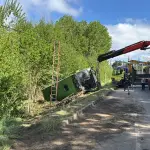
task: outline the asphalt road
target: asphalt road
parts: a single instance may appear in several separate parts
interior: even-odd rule
[[[150,90],[149,92],[147,88],[145,91],[142,91],[140,87],[138,88],[134,88],[134,89],[130,91],[130,95],[128,96],[124,95],[128,93],[125,92],[125,93],[121,90],[116,91],[112,96],[117,97],[123,98],[127,100],[128,101],[132,101],[136,107],[136,105],[143,107],[142,108],[142,112],[136,112],[128,113],[129,116],[134,117],[135,117],[135,122],[125,131],[119,134],[118,134],[112,138],[99,143],[94,149],[95,150],[150,150]]]

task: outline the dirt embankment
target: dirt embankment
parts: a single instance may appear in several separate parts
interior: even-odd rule
[[[125,96],[112,94],[104,99],[105,100],[100,100],[94,105],[85,109],[82,117],[78,120],[73,122],[69,125],[59,128],[58,126],[58,131],[54,133],[48,132],[43,131],[37,126],[24,130],[19,133],[23,134],[22,139],[17,140],[15,144],[13,145],[12,150],[58,150],[62,149],[67,150],[79,150],[81,149],[90,150],[96,146],[100,141],[104,141],[111,138],[116,135],[121,133],[127,130],[130,130],[135,122],[139,121],[139,118],[131,115],[132,114],[142,112],[142,108],[139,106],[134,104],[126,94]]]

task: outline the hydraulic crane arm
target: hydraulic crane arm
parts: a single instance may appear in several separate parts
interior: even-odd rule
[[[101,62],[114,57],[124,54],[134,51],[140,49],[141,50],[145,50],[149,48],[146,48],[150,45],[150,41],[140,41],[140,42],[133,44],[124,48],[120,49],[116,51],[114,50],[104,54],[100,55],[99,55],[97,60],[99,61],[97,62]]]

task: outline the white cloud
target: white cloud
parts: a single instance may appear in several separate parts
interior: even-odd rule
[[[16,18],[12,12],[6,19],[5,17],[4,24],[6,26],[12,27],[17,21],[17,16]]]
[[[32,14],[30,13],[35,13],[36,11],[37,15],[40,15],[40,17],[45,17],[50,16],[50,13],[55,12],[57,12],[61,14],[66,14],[71,15],[75,17],[79,16],[82,11],[82,7],[80,7],[77,2],[81,0],[20,0],[19,1],[23,7],[24,10],[27,14],[29,16]],[[75,5],[75,6],[73,5],[74,3]]]
[[[150,24],[148,24],[146,19],[140,20],[134,20],[131,18],[128,19],[127,18],[125,23],[121,23],[114,25],[107,25],[108,30],[110,34],[112,37],[113,44],[112,45],[112,49],[114,49],[116,50],[124,47],[142,40],[145,40],[150,41]],[[113,59],[122,59],[127,60],[129,56],[130,58],[131,59],[150,60],[150,50],[144,51],[142,51],[138,50],[127,54],[122,55],[115,58]]]
[[[56,0],[58,1],[54,0],[50,0],[48,6],[51,11],[56,11],[63,14],[70,14],[74,16],[78,16],[81,11],[82,11],[82,8],[79,8],[78,10],[71,7],[67,2],[68,1],[62,0]]]

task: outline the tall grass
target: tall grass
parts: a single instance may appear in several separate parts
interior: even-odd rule
[[[22,121],[21,120],[20,118],[11,118],[5,117],[1,119],[0,122],[0,150],[5,150],[9,149],[12,143],[12,139],[14,138],[17,138],[18,135],[17,135],[19,127],[20,126]]]

